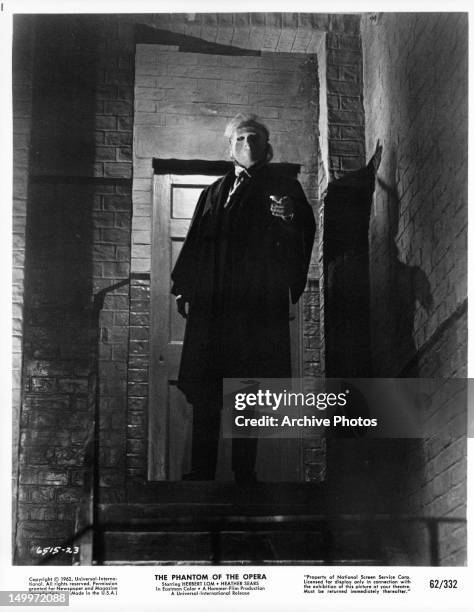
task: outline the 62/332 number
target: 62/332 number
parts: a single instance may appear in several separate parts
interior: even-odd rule
[[[458,581],[455,579],[433,579],[429,581],[429,584],[430,588],[441,589],[454,589],[458,588],[457,583]]]

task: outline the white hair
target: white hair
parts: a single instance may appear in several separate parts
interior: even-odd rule
[[[255,114],[246,114],[240,113],[235,116],[227,123],[224,134],[230,140],[233,134],[237,129],[245,127],[253,128],[265,135],[266,140],[269,141],[269,131],[263,122],[259,120]]]

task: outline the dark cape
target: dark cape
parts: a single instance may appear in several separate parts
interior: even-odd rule
[[[196,404],[218,394],[222,378],[249,377],[291,377],[289,321],[289,295],[295,304],[305,288],[315,232],[314,214],[298,181],[281,175],[267,165],[255,170],[250,169],[252,176],[224,208],[227,196],[235,178],[234,172],[230,172],[204,190],[199,198],[187,237],[172,272],[172,293],[183,297],[190,305],[182,353],[178,384],[190,403]],[[294,217],[290,222],[272,216],[270,209],[270,194],[291,196],[295,203]]]

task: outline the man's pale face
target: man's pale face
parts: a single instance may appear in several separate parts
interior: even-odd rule
[[[246,168],[248,168],[264,160],[266,156],[267,146],[267,141],[265,135],[261,132],[252,128],[243,127],[235,130],[231,138],[230,144],[231,156],[237,163]]]

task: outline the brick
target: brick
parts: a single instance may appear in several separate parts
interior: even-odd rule
[[[128,263],[120,262],[103,262],[103,274],[104,278],[112,278],[117,279],[124,278],[128,277],[130,269],[130,265]]]
[[[147,369],[143,369],[137,370],[130,369],[128,372],[128,379],[129,383],[136,382],[148,383],[148,379],[149,375]]]
[[[150,230],[150,218],[146,217],[135,217],[134,215],[133,222],[133,232],[139,231],[143,230],[148,231]]]
[[[95,244],[93,250],[93,259],[97,261],[113,261],[115,258],[115,246],[109,245],[99,244]]]
[[[57,383],[56,379],[52,378],[44,377],[31,377],[30,382],[30,388],[32,392],[39,393],[50,393],[55,391]]]
[[[128,401],[128,406],[129,410],[140,411],[145,412],[148,404],[146,396],[138,396],[136,397],[130,397]]]
[[[140,455],[133,455],[129,454],[127,457],[127,466],[130,468],[143,468],[143,470],[146,466],[146,461],[144,457]]]
[[[99,228],[109,228],[114,226],[114,217],[112,213],[108,212],[96,211],[93,215],[93,223],[94,227]]]
[[[112,350],[112,359],[115,361],[124,361],[126,358],[127,360],[128,352],[126,344],[122,343],[123,344],[119,344],[113,345]]]
[[[134,196],[142,192],[151,193],[152,187],[152,180],[149,178],[143,179],[135,178],[133,181],[133,192]]]
[[[149,230],[136,230],[135,232],[134,230],[132,237],[132,241],[134,245],[136,244],[147,245],[151,244],[151,231]]]
[[[150,289],[149,284],[141,284],[139,285],[134,283],[131,287],[130,292],[132,303],[132,307],[135,307],[136,300],[144,300],[149,299],[150,293]]]
[[[132,161],[132,148],[130,147],[119,147],[116,151],[116,153],[117,161]]]
[[[350,126],[358,125],[363,126],[364,122],[364,116],[362,112],[343,111],[341,110],[329,110],[328,113],[329,121],[332,123],[344,125],[352,125]]]
[[[130,248],[127,246],[117,246],[116,249],[116,260],[120,262],[121,261],[129,262],[130,258]]]
[[[148,326],[150,323],[150,318],[149,314],[137,313],[131,313],[130,316],[130,325],[143,326]]]
[[[149,342],[147,341],[130,341],[130,353],[133,354],[137,354],[141,355],[148,354],[149,350]]]
[[[138,116],[142,113],[154,114],[157,110],[157,104],[154,100],[147,99],[141,100],[139,99],[135,101],[135,110]],[[163,91],[162,97],[166,96],[164,91]]]
[[[123,117],[119,116],[121,117],[117,117],[117,128],[120,132],[121,130],[125,131],[129,131],[132,130],[133,126],[133,118],[131,117]]]
[[[129,85],[131,81],[131,75],[129,71],[107,71],[105,77],[106,83],[110,85],[117,85],[121,86],[125,85]],[[124,114],[122,113],[116,113],[119,114]]]
[[[22,468],[20,475],[20,484],[45,484],[59,486],[68,484],[68,475],[66,471],[55,470],[51,470],[43,468],[39,469]]]
[[[150,259],[151,255],[150,245],[146,245],[134,244],[132,247],[132,258]]]
[[[357,51],[334,49],[329,49],[327,53],[327,63],[329,64],[341,66],[346,65],[359,65],[361,61],[361,55]]]
[[[131,327],[130,330],[130,339],[134,341],[144,340],[148,340],[149,338],[149,331],[147,328],[139,327]]]
[[[127,244],[129,241],[129,231],[121,229],[114,228],[112,229],[101,229],[101,237],[104,242],[111,242],[115,244]]]
[[[130,229],[131,221],[131,216],[129,212],[125,212],[115,212],[114,217],[114,226],[118,228],[129,229]]]
[[[107,132],[105,136],[105,143],[108,145],[115,145],[113,146],[122,145],[131,145],[132,141],[132,131],[120,131],[118,132]]]
[[[23,489],[20,494],[20,499],[23,501],[29,501],[33,503],[40,504],[44,504],[52,502],[55,502],[58,490],[57,487],[52,486],[50,487],[32,486],[28,486]],[[28,493],[27,497],[23,497],[25,493]]]
[[[339,78],[342,81],[353,82],[357,82],[361,81],[362,77],[361,69],[359,65],[352,66],[347,65],[343,66],[339,66],[338,72]]]
[[[132,174],[132,168],[131,164],[126,163],[122,162],[109,163],[105,162],[104,165],[104,176],[108,177],[112,177],[131,178]]]
[[[117,121],[116,117],[96,115],[95,118],[95,130],[112,130],[116,129]]]
[[[133,272],[140,273],[150,273],[151,265],[150,259],[148,258],[146,259],[132,259],[132,268]]]
[[[141,382],[134,382],[130,381],[128,385],[128,397],[148,397],[148,384]]]
[[[363,136],[363,131],[361,127],[355,126],[338,126],[338,134],[340,139],[347,140],[360,140]],[[333,133],[330,127],[330,137],[334,137],[332,135]]]
[[[338,155],[345,156],[343,155],[356,156],[363,156],[365,148],[363,142],[348,141],[344,140],[337,141],[329,141],[329,151],[331,155]]]
[[[345,110],[357,111],[362,110],[362,106],[361,99],[357,96],[351,96],[353,97],[345,96],[341,96],[340,101],[340,109]]]
[[[131,200],[129,196],[119,195],[106,195],[103,199],[103,206],[104,210],[108,211],[112,211],[121,212],[121,211],[128,212],[131,210]]]
[[[109,295],[106,299],[104,308],[110,310],[128,310],[128,299],[126,296],[116,295]]]
[[[327,97],[327,103],[328,109],[332,110],[336,110],[340,109],[340,97],[341,96],[328,94]]]
[[[127,85],[122,85],[117,88],[117,99],[134,101],[133,100],[134,94],[134,89],[131,85],[125,86]]]
[[[144,441],[145,440],[136,439],[134,440],[130,439],[128,440],[127,441],[127,454],[133,454],[137,455],[139,454],[143,455],[146,451],[146,445]]]
[[[114,101],[106,101],[104,105],[104,111],[105,115],[126,116],[131,116],[133,112],[133,107],[131,102],[122,100],[116,100]]]
[[[19,520],[51,521],[56,519],[57,515],[55,510],[53,507],[43,506],[38,506],[30,504],[22,504],[20,503],[18,507],[18,516]]]

